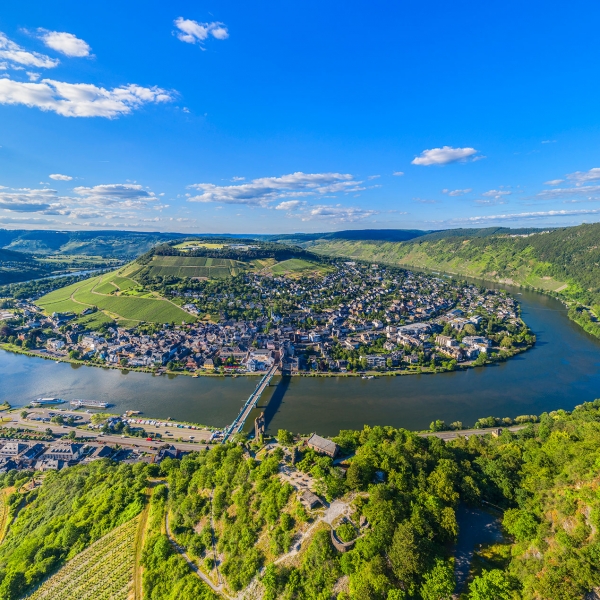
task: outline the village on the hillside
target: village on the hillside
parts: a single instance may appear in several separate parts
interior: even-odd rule
[[[202,319],[192,324],[164,323],[147,332],[143,328],[125,329],[116,324],[91,331],[74,322],[75,315],[56,313],[45,316],[32,301],[19,301],[20,324],[14,325],[7,341],[29,351],[55,358],[72,359],[120,367],[199,374],[218,373],[244,374],[266,371],[276,362],[288,373],[339,373],[445,367],[484,359],[495,353],[529,345],[529,331],[520,318],[517,300],[502,291],[485,289],[430,274],[411,272],[379,265],[340,261],[334,270],[321,277],[303,278],[264,276],[255,273],[242,275],[247,292],[242,298],[226,293],[205,293],[196,289],[183,289],[184,310],[202,315],[208,304],[224,307],[217,322]],[[228,318],[227,306],[260,310],[260,316],[252,320]]]

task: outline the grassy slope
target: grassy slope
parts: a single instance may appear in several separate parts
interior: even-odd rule
[[[289,259],[277,263],[268,269],[273,275],[280,275],[300,273],[304,275],[310,272],[316,273],[325,273],[329,269],[325,266],[301,259]]]
[[[134,281],[121,276],[122,271],[117,271],[80,282],[52,292],[40,298],[37,302],[47,313],[72,311],[78,314],[90,306],[96,306],[110,317],[124,319],[128,321],[144,321],[161,323],[175,321],[193,322],[195,318],[167,300],[156,298],[125,295],[115,295],[109,293],[118,287],[123,292],[130,293],[138,284]]]
[[[78,554],[38,588],[30,597],[31,600],[52,600],[58,598],[62,600],[97,600],[101,599],[126,600],[130,597],[133,582],[135,539],[139,521],[139,515],[112,531]]]
[[[549,233],[517,238],[502,236],[471,238],[456,236],[443,238],[426,236],[422,239],[404,243],[333,241],[319,244],[310,249],[317,253],[399,265],[434,269],[506,283],[512,283],[560,292],[566,297],[590,305],[600,303],[600,223],[556,230]]]

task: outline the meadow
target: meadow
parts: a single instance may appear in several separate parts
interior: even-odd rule
[[[88,279],[54,291],[40,298],[37,302],[47,313],[60,312],[73,312],[80,315],[86,308],[94,306],[116,320],[155,322],[155,323],[178,322],[193,322],[195,318],[171,302],[162,298],[154,297],[146,292],[143,297],[135,295],[135,290],[141,288],[135,280],[123,276],[119,271]],[[96,314],[93,321],[98,321],[100,317]]]

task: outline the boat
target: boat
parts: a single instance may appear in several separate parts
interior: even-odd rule
[[[46,405],[61,404],[65,403],[65,400],[58,398],[45,397],[43,398],[39,398],[36,400],[32,402],[32,405],[40,406],[41,405]]]
[[[106,408],[110,406],[108,403],[99,401],[87,400],[82,400],[78,399],[70,402],[71,406],[78,408],[84,407],[93,408]]]

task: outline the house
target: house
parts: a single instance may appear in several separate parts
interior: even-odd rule
[[[315,494],[306,489],[300,497],[301,502],[307,509],[312,509],[321,504],[321,500]]]
[[[53,351],[58,351],[65,347],[65,342],[61,340],[55,339],[49,339],[46,344],[49,349]]]
[[[97,460],[105,458],[110,458],[113,453],[113,449],[108,446],[99,446],[92,451],[82,462],[87,463]]]
[[[317,435],[313,433],[307,442],[308,447],[316,451],[317,453],[324,454],[333,458],[337,455],[338,450],[338,446],[332,441]]]
[[[29,448],[28,444],[21,442],[9,442],[4,445],[0,451],[0,456],[4,456],[15,457],[17,456]]]
[[[366,359],[369,368],[382,368],[386,366],[386,356],[378,355],[368,355],[366,356],[360,356],[361,360]]]
[[[35,463],[35,469],[42,472],[50,470],[60,470],[68,465],[63,460],[51,459],[44,459],[43,457]]]
[[[83,444],[71,443],[69,444],[57,444],[53,445],[42,455],[41,459],[42,461],[53,460],[62,461],[66,463],[79,461],[83,453]]]
[[[458,343],[451,337],[450,336],[438,335],[435,340],[437,345],[443,348],[447,347],[447,348],[455,346],[458,346]]]

